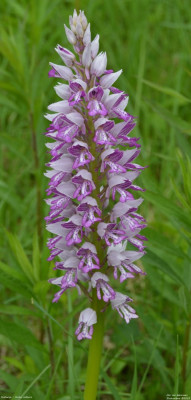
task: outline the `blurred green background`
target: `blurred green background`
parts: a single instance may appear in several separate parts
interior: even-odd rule
[[[74,335],[78,314],[87,303],[83,296],[80,300],[75,290],[61,298],[58,304],[51,305],[54,289],[47,283],[47,279],[53,276],[52,265],[46,261],[48,255],[44,217],[48,212],[44,199],[47,182],[43,175],[48,157],[46,152],[44,132],[48,123],[43,117],[48,104],[58,99],[53,89],[57,81],[48,78],[49,61],[61,63],[54,49],[58,43],[67,47],[63,23],[68,24],[68,17],[75,8],[84,10],[91,25],[92,35],[100,34],[100,49],[107,52],[109,68],[116,70],[123,68],[123,74],[118,81],[118,87],[130,95],[128,111],[139,118],[134,134],[141,137],[142,151],[139,162],[149,166],[138,180],[146,188],[145,201],[140,210],[149,222],[145,234],[148,238],[148,251],[142,262],[147,276],[124,282],[122,290],[134,299],[134,305],[140,318],[127,325],[112,310],[107,313],[103,356],[98,395],[98,400],[164,400],[167,394],[191,394],[191,348],[190,344],[191,312],[190,296],[191,288],[191,213],[191,144],[190,105],[191,77],[190,52],[191,11],[190,2],[185,0],[90,0],[2,0],[0,4],[1,25],[0,30],[0,92],[1,116],[0,121],[1,145],[0,210],[1,219],[0,232],[1,250],[0,277],[1,297],[0,307],[1,379],[1,395],[31,396],[36,400],[66,400],[81,399],[85,376],[88,342],[78,343]]]

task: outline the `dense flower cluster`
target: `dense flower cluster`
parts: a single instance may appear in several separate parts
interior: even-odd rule
[[[51,284],[58,285],[59,289],[52,302],[57,302],[62,294],[69,288],[77,288],[79,293],[84,292],[91,298],[91,291],[96,290],[98,299],[110,304],[127,323],[133,318],[137,318],[135,311],[129,304],[132,300],[127,296],[116,291],[111,287],[110,280],[112,276],[122,282],[136,274],[145,274],[134,262],[144,255],[144,236],[140,235],[140,230],[146,226],[144,218],[136,212],[143,198],[136,199],[131,192],[143,190],[133,182],[144,168],[134,162],[141,150],[137,138],[128,136],[135,125],[134,117],[125,111],[128,101],[128,95],[113,86],[122,71],[115,72],[107,69],[107,53],[99,52],[99,34],[91,41],[90,26],[83,12],[75,12],[69,20],[71,30],[65,26],[67,40],[73,45],[75,54],[59,45],[55,48],[66,66],[51,63],[50,77],[56,77],[62,81],[55,86],[56,93],[62,100],[50,105],[48,109],[54,112],[45,116],[51,122],[45,136],[54,140],[46,144],[52,157],[51,161],[47,164],[50,169],[44,174],[50,179],[47,193],[50,197],[46,201],[50,207],[50,212],[46,219],[48,231],[56,235],[47,242],[50,252],[49,261],[58,256],[60,260],[55,262],[55,269],[61,270],[62,276],[50,280]],[[96,312],[92,308],[88,308],[80,314],[79,323],[76,333],[78,340],[92,337],[93,327],[97,320]],[[129,243],[130,249],[125,250]]]

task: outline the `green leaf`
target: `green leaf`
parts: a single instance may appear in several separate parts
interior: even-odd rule
[[[26,372],[27,372],[32,375],[36,374],[34,375],[36,375],[37,371],[37,369],[33,360],[29,355],[25,355],[24,359],[24,363]],[[34,349],[33,350],[34,352]]]
[[[178,156],[179,166],[180,164],[183,180],[183,185],[184,189],[183,194],[182,197],[181,195],[179,191],[179,197],[180,195],[182,199],[183,196],[187,208],[188,206],[190,212],[191,208],[191,187],[190,183],[191,171],[191,160],[188,155],[186,155],[186,159],[180,151],[178,151]]]
[[[34,306],[31,310],[28,306],[28,308],[14,305],[9,305],[1,304],[0,307],[0,313],[8,315],[23,315],[32,316],[36,316],[41,318],[42,317],[41,313],[38,313],[34,308]]]
[[[7,275],[20,281],[20,282],[27,283],[28,283],[28,282],[25,276],[14,268],[12,268],[8,265],[2,262],[0,262],[0,270],[4,272]]]
[[[39,295],[41,299],[44,299],[47,293],[50,288],[50,285],[48,281],[40,281],[36,283],[33,288],[34,292],[38,297]]]
[[[134,370],[133,379],[131,387],[131,396],[130,400],[136,400],[137,386],[138,381],[137,376],[137,360],[135,346],[134,342],[133,340],[134,354]]]
[[[15,376],[10,374],[5,371],[4,372],[1,368],[0,373],[0,379],[8,385],[8,387],[12,390],[10,391],[15,391],[15,390],[18,385],[18,380]]]
[[[180,370],[179,353],[179,342],[178,335],[177,335],[176,352],[175,368],[174,385],[174,389],[173,393],[176,395],[178,395],[179,391],[179,378]]]
[[[41,345],[36,338],[29,329],[28,329],[20,324],[14,323],[6,319],[1,319],[0,322],[0,333],[5,336],[9,338],[10,340],[15,342],[22,346],[24,345],[28,345],[39,348],[43,351],[44,346]]]
[[[8,274],[6,270],[5,272],[1,272],[1,284],[5,287],[12,290],[18,294],[23,296],[24,297],[28,298],[26,299],[31,299],[32,295],[33,297],[34,295],[30,289],[31,288],[27,286],[27,284],[19,280],[14,278],[13,275],[11,278],[9,272]],[[2,266],[0,263],[0,268],[2,271]],[[15,271],[13,270],[15,269],[11,268],[9,269]],[[14,273],[13,274],[14,276]]]
[[[45,373],[50,367],[52,365],[48,364],[40,373],[30,384],[22,394],[22,397],[26,396],[26,395],[29,391],[35,384]]]
[[[35,231],[33,239],[33,262],[34,276],[37,281],[39,280],[40,276],[40,254],[38,238],[37,231]]]
[[[143,193],[142,196],[153,204],[163,213],[170,219],[173,225],[177,228],[177,223],[180,228],[190,231],[191,225],[191,217],[189,213],[174,204],[171,200],[167,199],[159,194],[149,191]]]
[[[146,255],[144,257],[144,265],[146,266],[147,263],[158,268],[172,278],[176,283],[185,285],[186,284],[183,280],[182,277],[177,274],[169,264],[156,254],[149,250],[148,250]]]
[[[176,115],[173,115],[171,112],[164,108],[158,105],[156,105],[156,103],[145,100],[155,112],[156,112],[172,126],[179,129],[180,131],[189,135],[191,135],[191,129],[190,124]]]
[[[34,302],[34,306],[35,306],[41,311],[43,316],[45,315],[49,317],[53,322],[54,320],[54,323],[67,333],[68,333],[68,331],[64,329],[64,325],[62,325],[45,309],[35,300]]]
[[[121,372],[125,366],[126,364],[125,360],[121,359],[116,359],[111,366],[110,370],[111,370],[112,375],[116,376],[121,373]]]
[[[187,316],[188,318],[189,316],[188,307],[190,294],[188,290],[183,286],[181,286],[178,291],[179,299],[180,302],[184,309]]]
[[[146,84],[146,85],[163,93],[171,96],[177,99],[180,104],[185,104],[189,102],[191,102],[191,100],[185,96],[175,90],[171,88],[162,86],[150,81],[143,79],[142,78],[142,82]]]
[[[151,352],[149,357],[148,358],[148,362],[147,366],[145,370],[139,386],[138,391],[139,392],[141,392],[143,386],[145,381],[150,368],[154,357],[155,355],[155,351],[157,348],[158,344],[163,328],[162,324],[161,327],[161,328],[158,334],[158,335],[153,343]]]
[[[23,19],[26,18],[26,8],[22,7],[22,5],[15,1],[13,3],[11,0],[7,0],[7,1],[9,4],[9,5],[15,13],[19,17]]]
[[[103,377],[103,378],[112,394],[114,399],[117,400],[121,400],[121,399],[120,395],[119,395],[117,390],[111,380],[107,374],[104,370],[101,370],[101,374]]]
[[[23,208],[21,204],[21,206],[22,207],[18,208],[20,202],[18,196],[15,195],[14,192],[11,187],[7,187],[9,186],[5,183],[6,182],[0,181],[0,194],[1,200],[0,207],[1,207],[6,203],[10,206],[12,207],[13,211],[20,215],[22,215]]]
[[[58,369],[59,366],[63,355],[63,351],[60,351],[60,353],[58,357],[54,372],[52,377],[47,388],[47,391],[46,396],[44,400],[49,400],[50,398],[51,391],[55,380]]]
[[[15,102],[9,99],[2,95],[0,97],[0,104],[5,107],[6,106],[7,108],[17,112],[18,114],[20,110],[19,111],[19,107],[17,103],[16,105]]]
[[[8,364],[12,365],[13,366],[23,372],[25,371],[25,367],[23,363],[15,358],[11,357],[4,357],[4,360],[8,362]]]
[[[15,399],[19,397],[20,399],[20,396],[23,390],[24,383],[22,379],[20,379],[18,384],[14,392],[14,397]]]
[[[12,234],[8,232],[6,232],[9,242],[10,245],[13,252],[17,259],[20,266],[24,273],[33,284],[34,282],[34,273],[33,268],[21,244],[17,238]]]
[[[152,249],[157,249],[162,253],[169,255],[169,254],[183,259],[187,258],[189,262],[191,259],[184,253],[180,247],[180,246],[175,245],[168,237],[161,234],[157,231],[156,230],[151,228],[147,228],[146,230],[145,228],[145,236],[147,237],[148,241],[149,249],[150,247],[153,252],[154,250]]]

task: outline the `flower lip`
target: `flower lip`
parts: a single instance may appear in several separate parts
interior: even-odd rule
[[[88,94],[89,98],[90,99],[94,98],[99,101],[101,100],[104,93],[104,91],[102,87],[100,86],[96,86],[89,90]]]
[[[108,283],[109,279],[107,275],[104,274],[99,272],[95,272],[91,279],[91,284],[93,288],[96,288],[97,292],[97,296],[100,301],[101,299],[101,290],[103,294],[103,300],[106,302],[110,301],[115,298],[115,292],[112,288]]]
[[[95,246],[90,243],[86,242],[87,243],[84,243],[78,251],[77,254],[80,257],[82,257],[78,266],[79,268],[85,272],[88,272],[100,268],[100,264],[99,259],[97,256],[97,251],[95,247]]]
[[[92,287],[95,287],[98,280],[102,280],[103,281],[108,282],[109,280],[108,276],[100,272],[95,272],[91,279],[92,285]]]
[[[88,308],[81,312],[79,319],[79,323],[78,328],[77,328],[75,333],[79,341],[85,338],[90,339],[92,338],[93,330],[93,325],[97,323],[97,316],[96,311],[90,308]]]

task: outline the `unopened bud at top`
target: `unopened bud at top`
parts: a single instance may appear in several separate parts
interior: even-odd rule
[[[99,48],[99,36],[98,33],[92,42],[91,45],[91,50],[92,58],[95,58],[97,55]]]
[[[82,11],[81,14],[80,19],[81,17],[81,23],[84,30],[87,28],[87,24],[88,25],[86,16],[84,15],[84,11]]]
[[[84,14],[84,11],[80,11],[78,16],[76,10],[74,10],[73,17],[71,15],[69,18],[69,22],[72,32],[78,36],[79,37],[83,37],[84,31],[86,30],[88,23],[87,25],[87,20]]]
[[[76,26],[76,36],[79,38],[83,38],[84,34],[83,28],[80,21],[78,19]]]
[[[76,45],[76,38],[73,32],[65,25],[64,24],[65,30],[65,31],[67,38],[70,43],[74,45],[75,43]]]
[[[92,60],[91,55],[91,45],[90,43],[85,47],[82,57],[82,62],[85,67],[89,67],[90,65]]]
[[[91,36],[90,25],[89,23],[84,34],[83,40],[83,44],[86,46],[87,45],[91,42]]]

